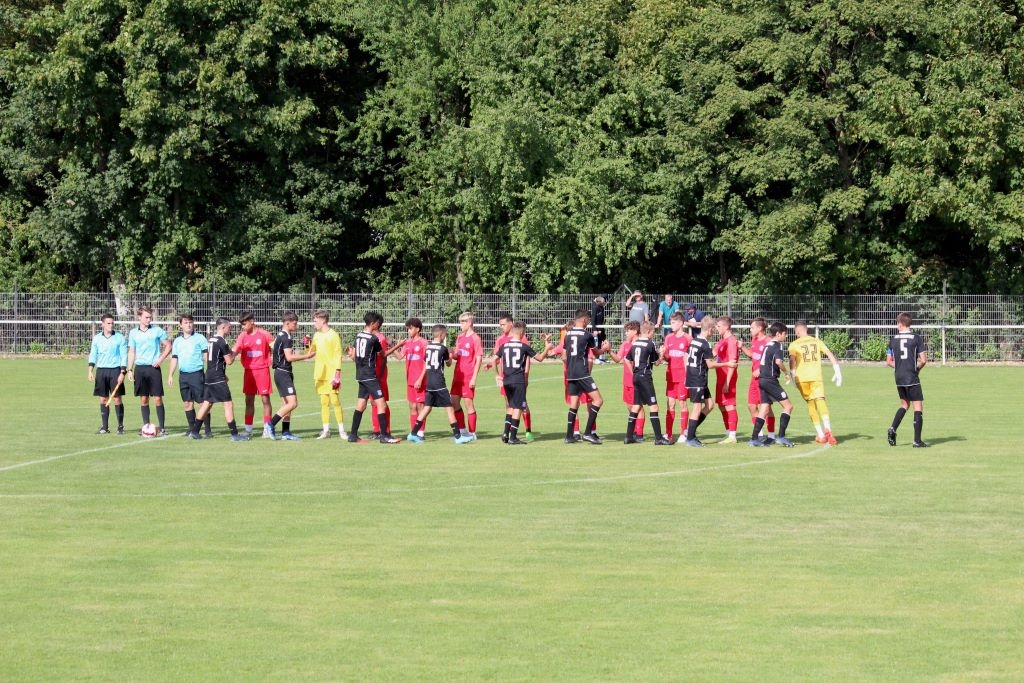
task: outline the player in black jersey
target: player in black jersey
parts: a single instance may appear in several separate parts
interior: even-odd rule
[[[658,327],[648,322],[640,324],[640,334],[632,343],[628,356],[622,360],[632,367],[634,394],[634,404],[630,406],[624,443],[629,444],[639,443],[635,436],[636,423],[644,405],[648,405],[649,417],[655,436],[655,445],[671,445],[671,441],[663,436],[660,422],[658,401],[653,382],[652,368],[659,358],[656,344],[650,339]]]
[[[573,432],[580,402],[580,394],[587,394],[590,400],[587,421],[581,439],[598,446],[602,441],[594,432],[594,425],[603,400],[595,382],[591,376],[592,352],[605,353],[610,350],[610,343],[606,341],[599,345],[595,336],[586,329],[589,322],[589,312],[580,308],[575,315],[572,328],[568,330],[563,341],[567,386],[570,405],[565,442],[571,444],[576,442]]]
[[[897,334],[891,338],[887,353],[886,364],[895,369],[895,380],[900,400],[900,406],[888,431],[887,438],[890,446],[895,446],[897,429],[911,404],[914,410],[913,422],[914,432],[913,448],[928,448],[928,444],[922,441],[923,413],[923,393],[919,373],[927,363],[927,350],[925,342],[922,337],[911,331],[912,317],[909,313],[904,312],[897,317]]]
[[[775,322],[767,329],[770,339],[764,347],[758,370],[759,378],[760,403],[749,445],[755,447],[770,446],[773,442],[759,437],[772,403],[779,402],[783,411],[780,417],[778,435],[774,443],[786,447],[793,447],[794,443],[785,436],[792,412],[793,406],[786,391],[782,388],[779,382],[780,375],[785,375],[787,385],[793,377],[788,360],[788,350],[784,345],[788,330],[784,323]]]
[[[298,316],[292,311],[287,311],[282,316],[282,327],[275,339],[272,349],[272,364],[274,380],[283,403],[264,430],[264,436],[276,440],[276,425],[282,424],[281,440],[301,440],[291,433],[289,416],[298,406],[292,367],[292,363],[313,357],[313,353],[297,354],[293,351],[293,340],[291,335],[296,331]]]
[[[372,311],[364,315],[364,330],[357,334],[354,344],[354,358],[356,369],[356,379],[359,386],[352,427],[348,438],[348,442],[359,442],[358,431],[362,416],[369,400],[373,401],[381,429],[379,440],[381,444],[393,444],[401,441],[391,436],[387,416],[387,403],[376,372],[378,356],[384,351],[379,338],[375,333],[380,330],[384,320],[379,313]]]
[[[543,333],[541,337],[546,347],[539,353],[522,341],[527,327],[520,321],[514,321],[510,330],[511,338],[498,347],[496,352],[503,380],[503,386],[507,403],[511,410],[506,419],[502,440],[509,445],[524,445],[528,442],[518,439],[520,419],[527,406],[526,394],[527,386],[527,368],[531,358],[537,361],[543,360],[554,347],[549,342],[549,335]]]
[[[231,433],[231,441],[248,441],[247,437],[239,434],[233,413],[233,404],[225,368],[234,362],[235,357],[226,341],[226,337],[231,328],[231,320],[221,317],[216,320],[216,335],[209,338],[207,366],[205,376],[203,400],[196,413],[195,421],[187,436],[192,439],[199,439],[199,428],[214,403],[223,403],[225,418]]]
[[[415,443],[422,443],[423,438],[418,435],[423,428],[426,419],[433,407],[445,407],[454,440],[460,437],[460,431],[445,377],[445,367],[454,363],[451,354],[446,344],[447,336],[447,327],[442,324],[435,324],[431,331],[433,341],[428,344],[424,352],[424,366],[419,378],[413,381],[413,388],[419,389],[425,386],[424,404],[419,413],[411,431],[405,440]]]
[[[729,367],[734,368],[738,365],[736,360],[720,362],[715,359],[714,351],[709,339],[710,335],[716,324],[716,320],[711,316],[704,316],[700,323],[700,334],[694,335],[687,350],[686,365],[686,392],[691,403],[686,434],[680,435],[679,442],[690,447],[700,447],[704,445],[696,436],[696,431],[713,409],[715,402],[708,386],[708,372],[710,368]]]

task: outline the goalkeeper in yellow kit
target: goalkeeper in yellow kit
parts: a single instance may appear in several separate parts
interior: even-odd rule
[[[808,334],[808,324],[806,320],[797,320],[794,326],[795,338],[788,347],[790,368],[794,375],[799,392],[807,403],[808,412],[816,432],[816,442],[822,444],[836,445],[837,441],[832,433],[829,411],[825,399],[822,369],[822,356],[827,357],[832,364],[834,369],[832,380],[838,388],[842,383],[841,371],[837,359],[822,341]]]
[[[323,310],[318,310],[313,317],[315,332],[312,339],[311,350],[315,355],[314,376],[315,387],[321,403],[321,413],[323,428],[317,439],[325,439],[330,437],[330,409],[333,408],[338,425],[339,436],[343,439],[347,439],[344,423],[344,415],[339,396],[341,380],[342,345],[339,333],[329,326],[329,314]]]

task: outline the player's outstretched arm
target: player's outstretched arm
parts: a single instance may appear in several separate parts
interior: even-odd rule
[[[310,358],[315,354],[308,352],[304,354],[298,354],[294,352],[291,348],[284,349],[284,353],[286,360],[290,363],[306,360]]]
[[[409,339],[401,339],[392,346],[387,352],[384,356],[388,356],[394,354],[404,347],[408,340]]]
[[[548,355],[554,347],[554,345],[550,343],[548,335],[541,335],[545,345],[543,350],[536,355],[532,360],[539,362],[544,360]]]
[[[834,369],[833,375],[831,379],[836,385],[838,387],[842,387],[842,375],[839,363],[837,359],[831,351],[826,348],[823,349],[826,356],[832,364]]]

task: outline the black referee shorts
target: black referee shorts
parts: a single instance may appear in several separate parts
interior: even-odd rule
[[[205,391],[205,378],[203,370],[191,372],[179,372],[179,391],[183,402],[201,402]]]
[[[120,366],[113,368],[95,368],[95,379],[93,395],[99,397],[109,397],[111,393],[117,385],[120,374]],[[115,395],[119,397],[125,395],[125,387],[123,381]]]
[[[134,369],[135,386],[134,395],[138,397],[142,396],[153,397],[163,397],[164,391],[161,369],[150,365],[136,365]]]

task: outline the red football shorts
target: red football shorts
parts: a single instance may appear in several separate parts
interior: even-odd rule
[[[759,380],[756,378],[752,378],[748,390],[748,405],[758,405],[761,401],[761,397],[759,385]]]
[[[272,392],[272,385],[270,372],[269,368],[258,368],[256,369],[246,368],[243,373],[243,394],[248,395],[270,395]]]
[[[685,382],[668,382],[666,386],[666,395],[668,399],[679,400],[686,400],[688,396]]]
[[[735,406],[737,403],[737,395],[735,381],[728,386],[723,386],[720,384],[716,386],[716,397],[715,402],[720,406]]]
[[[467,377],[460,373],[454,374],[450,392],[451,396],[471,399],[475,397],[475,387],[470,387],[469,384],[471,377]]]
[[[417,403],[421,404],[425,402],[426,394],[425,386],[417,390],[414,386],[407,385],[407,401],[411,403]]]

